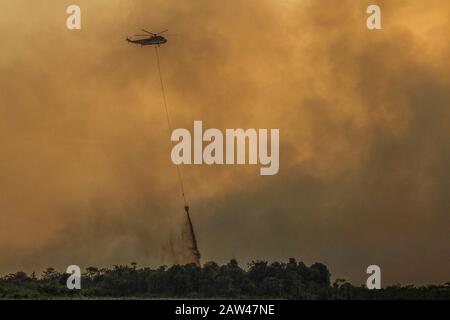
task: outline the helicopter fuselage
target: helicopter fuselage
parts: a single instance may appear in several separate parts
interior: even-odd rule
[[[167,42],[167,41],[168,40],[161,36],[152,36],[152,37],[141,39],[134,40],[127,38],[126,40],[131,43],[137,44],[143,46],[154,45],[158,45],[158,46]]]

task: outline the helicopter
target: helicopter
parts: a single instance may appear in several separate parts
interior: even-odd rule
[[[126,41],[130,43],[141,45],[141,47],[151,45],[155,45],[159,46],[167,42],[167,39],[160,35],[160,34],[164,33],[168,31],[168,29],[162,31],[158,33],[153,33],[144,29],[141,30],[147,34],[135,35],[132,37],[147,37],[145,38],[133,40],[128,37],[127,36]]]

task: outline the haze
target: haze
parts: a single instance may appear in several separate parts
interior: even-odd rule
[[[39,272],[50,265],[62,270],[72,263],[85,267],[137,262],[142,266],[174,263],[166,244],[179,236],[184,217],[175,168],[171,162],[169,134],[166,126],[154,49],[129,45],[123,40],[143,28],[156,32],[168,28],[174,35],[160,51],[169,107],[175,128],[191,128],[194,120],[202,120],[209,128],[280,128],[280,172],[275,176],[260,176],[258,166],[183,166],[182,171],[203,261],[225,262],[234,257],[243,265],[254,259],[283,260],[293,257],[306,263],[325,262],[334,276],[364,284],[367,265],[376,264],[382,268],[382,283],[440,283],[450,280],[449,230],[450,132],[450,48],[448,39],[450,4],[448,0],[376,1],[382,8],[382,31],[369,31],[366,27],[366,7],[374,1],[329,0],[325,1],[197,0],[192,1],[76,0],[82,11],[82,31],[70,31],[65,28],[66,9],[73,1],[3,0],[0,18],[0,270],[1,275],[21,270]]]

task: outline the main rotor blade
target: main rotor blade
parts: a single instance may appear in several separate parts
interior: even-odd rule
[[[169,30],[167,29],[166,29],[158,33],[157,34],[157,35],[161,34]]]
[[[137,34],[132,36],[135,36],[144,37],[142,36],[147,37],[150,35],[146,34],[142,34],[142,35]]]
[[[140,29],[143,31],[147,33],[152,35],[156,35],[156,34],[148,31],[144,29]]]

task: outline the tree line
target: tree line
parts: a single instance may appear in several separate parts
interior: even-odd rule
[[[244,298],[257,299],[264,298],[287,299],[450,299],[450,283],[418,287],[394,285],[378,290],[369,290],[363,286],[355,286],[340,278],[331,282],[328,267],[321,263],[315,263],[308,267],[303,263],[291,258],[285,263],[281,262],[253,261],[244,270],[235,259],[223,265],[219,265],[215,262],[208,262],[199,267],[194,264],[139,268],[135,262],[128,265],[115,265],[111,268],[88,267],[82,275],[82,290],[68,290],[66,284],[69,275],[48,267],[39,277],[34,272],[29,275],[24,272],[16,272],[0,278],[0,298],[5,299],[97,298]]]

